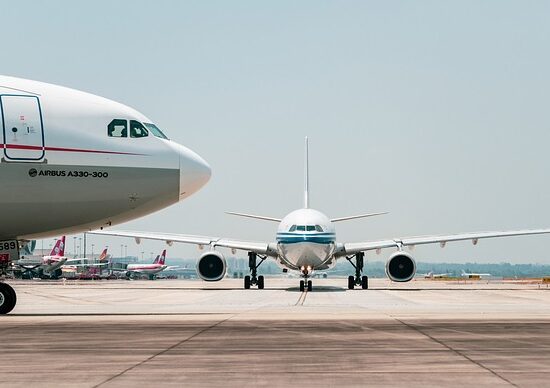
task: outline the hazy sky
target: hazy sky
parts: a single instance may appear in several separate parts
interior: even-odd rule
[[[173,139],[200,153],[213,167],[213,178],[203,190],[184,202],[118,228],[198,234],[273,241],[277,224],[231,217],[222,212],[230,210],[280,217],[302,205],[303,136],[310,136],[311,205],[332,217],[378,211],[391,211],[386,216],[337,224],[337,234],[342,242],[427,234],[506,229],[550,227],[550,152],[550,70],[550,2],[544,1],[177,1],[0,1],[3,26],[0,73],[64,85],[101,95],[132,106],[151,118]],[[468,242],[415,249],[419,261],[498,261],[550,263],[549,237],[523,237],[480,242],[475,248]],[[128,244],[128,253],[148,256],[164,247],[162,243],[145,242],[138,246],[132,240],[89,238],[98,247],[108,243],[115,255],[120,255],[120,244]],[[198,256],[197,248],[175,245],[168,252],[174,256]],[[379,257],[368,253],[367,259],[384,259],[389,253]]]

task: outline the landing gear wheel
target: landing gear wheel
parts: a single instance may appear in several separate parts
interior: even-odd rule
[[[368,289],[368,276],[362,276],[361,281],[361,285],[362,289]]]
[[[355,280],[354,276],[349,276],[348,279],[348,289],[352,290],[353,289],[354,289],[355,284]]]
[[[248,275],[244,277],[244,288],[246,289],[250,289],[251,284],[251,280],[250,275],[249,277]]]
[[[300,290],[302,293],[305,289],[305,284],[304,280],[301,280],[300,283]]]
[[[308,280],[307,285],[307,289],[308,291],[312,291],[312,281],[310,280]]]
[[[264,276],[260,275],[259,277],[258,275],[257,283],[258,289],[264,289]]]
[[[5,283],[0,283],[0,314],[6,314],[12,311],[16,304],[17,299],[15,291],[12,287]]]

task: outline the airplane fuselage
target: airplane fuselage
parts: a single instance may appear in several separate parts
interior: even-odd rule
[[[0,76],[0,173],[2,180],[0,187],[0,208],[3,212],[0,227],[0,240],[21,239],[33,239],[51,235],[97,228],[134,219],[173,204],[195,192],[209,180],[210,170],[206,162],[190,150],[168,139],[146,116],[124,105],[101,97],[55,85],[9,77]]]
[[[312,209],[300,209],[291,213],[284,218],[279,225],[277,233],[277,248],[279,259],[279,263],[283,266],[290,269],[308,273],[315,270],[322,270],[330,268],[334,265],[334,255],[336,248],[336,238],[335,229],[330,219],[320,212]]]
[[[146,274],[150,274],[150,275],[159,273],[160,272],[167,268],[167,265],[159,264],[130,264],[127,268],[127,272],[132,272]]]

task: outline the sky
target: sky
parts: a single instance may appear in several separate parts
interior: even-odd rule
[[[97,94],[131,106],[155,121],[171,138],[199,153],[213,168],[213,177],[206,187],[187,200],[152,215],[117,227],[123,229],[209,235],[261,241],[274,241],[277,224],[226,216],[223,211],[238,211],[280,217],[302,206],[304,136],[310,137],[311,206],[333,217],[388,210],[389,215],[337,224],[338,241],[351,242],[429,234],[550,227],[550,153],[549,95],[550,91],[550,1],[456,1],[105,1],[83,2],[51,0],[47,2],[0,0],[3,33],[0,74],[49,82]],[[549,263],[548,236],[482,240],[475,248],[469,242],[415,248],[414,255],[421,261]],[[165,247],[162,242],[143,242],[138,247],[133,240],[88,236],[89,248],[110,245],[113,255],[119,255],[121,243],[127,245],[128,254],[148,257]],[[167,253],[175,257],[199,257],[195,247],[174,244]],[[391,252],[367,255],[367,260],[384,260]]]

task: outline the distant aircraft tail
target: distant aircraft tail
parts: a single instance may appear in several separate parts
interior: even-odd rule
[[[100,256],[99,257],[99,261],[101,262],[106,260],[107,258],[107,250],[109,249],[105,248],[102,252]]]
[[[153,264],[157,264],[159,263],[159,259],[160,257],[158,254],[153,262]]]
[[[158,264],[165,265],[166,255],[166,250],[163,250],[162,254],[161,254],[159,259]]]
[[[50,254],[50,256],[64,256],[65,242],[65,236],[62,236],[61,238],[57,240],[55,245],[52,250]]]

